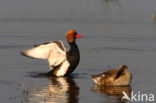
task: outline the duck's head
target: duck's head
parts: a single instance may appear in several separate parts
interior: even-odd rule
[[[80,35],[74,30],[69,30],[66,35],[66,38],[69,43],[74,43],[76,39],[76,38],[80,38],[84,37]]]

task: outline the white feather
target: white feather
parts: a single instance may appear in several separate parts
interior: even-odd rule
[[[93,78],[94,83],[97,84],[97,80]]]
[[[58,70],[56,75],[59,76],[65,76],[63,75],[67,72],[69,65],[70,67],[70,63],[66,60],[62,65],[59,70]]]
[[[62,41],[58,40],[60,41],[56,41],[62,44],[60,45],[64,48],[62,50],[56,42],[51,42],[47,44],[43,44],[33,48],[25,51],[21,53],[23,54],[30,57],[38,59],[47,59],[49,62],[50,67],[53,66],[57,66],[62,63],[66,60],[66,50],[64,46]]]
[[[51,47],[50,46],[54,44],[49,45],[49,44],[46,45],[41,45],[31,49],[27,50],[23,52],[24,54],[25,55],[33,58],[40,59],[48,59],[49,53],[49,52],[51,49]]]
[[[66,51],[67,51],[62,41],[60,40],[58,40],[61,44],[65,52]]]
[[[61,49],[56,45],[58,44],[53,44],[55,45],[51,47],[53,48],[49,51],[49,58],[48,56],[49,65],[54,66],[56,66],[60,64],[64,61],[66,60],[66,52]]]
[[[105,75],[106,74],[102,74],[103,78]]]
[[[101,78],[102,77],[97,77],[93,78],[94,83],[97,84],[98,84],[98,83]]]

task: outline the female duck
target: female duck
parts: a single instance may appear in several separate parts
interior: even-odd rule
[[[113,85],[122,86],[129,85],[132,79],[132,75],[127,66],[125,65],[121,65],[119,70],[115,69],[110,70],[105,72],[101,74],[95,75],[92,76],[92,78],[95,84],[100,85]]]

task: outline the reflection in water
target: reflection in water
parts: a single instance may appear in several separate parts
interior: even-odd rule
[[[152,19],[155,23],[156,19],[156,13],[153,13],[152,15]]]
[[[130,98],[131,94],[131,87],[129,86],[101,86],[95,85],[93,89],[94,92],[97,92],[101,94],[105,94],[109,96],[117,97],[117,101],[111,103],[127,103],[127,100],[123,99],[122,101],[123,94],[123,90]]]
[[[29,103],[78,103],[79,89],[79,88],[74,81],[72,77],[50,77],[50,81],[49,86],[43,87],[41,89],[35,88],[31,89],[28,94],[29,94],[29,98],[27,100]],[[26,98],[24,99],[26,100]]]

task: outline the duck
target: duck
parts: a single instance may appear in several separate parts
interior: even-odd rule
[[[51,76],[57,76],[55,77],[66,76],[70,76],[71,73],[75,70],[79,63],[80,59],[80,54],[79,49],[76,43],[76,39],[79,38],[83,38],[83,36],[79,35],[76,30],[69,30],[68,32],[67,30],[66,37],[67,41],[70,47],[70,48],[68,51],[65,47],[62,41],[60,40],[56,41],[52,41],[45,43],[37,45],[34,45],[34,47],[30,49],[22,51],[21,52],[22,55],[28,57],[35,59],[39,59],[48,60],[49,64],[50,70],[47,74]]]
[[[119,69],[112,69],[100,74],[94,75],[92,75],[92,78],[95,84],[97,85],[104,86],[102,85],[107,86],[107,85],[110,86],[126,86],[130,85],[132,79],[132,75],[130,71],[131,70],[129,70],[127,65],[121,65]]]

